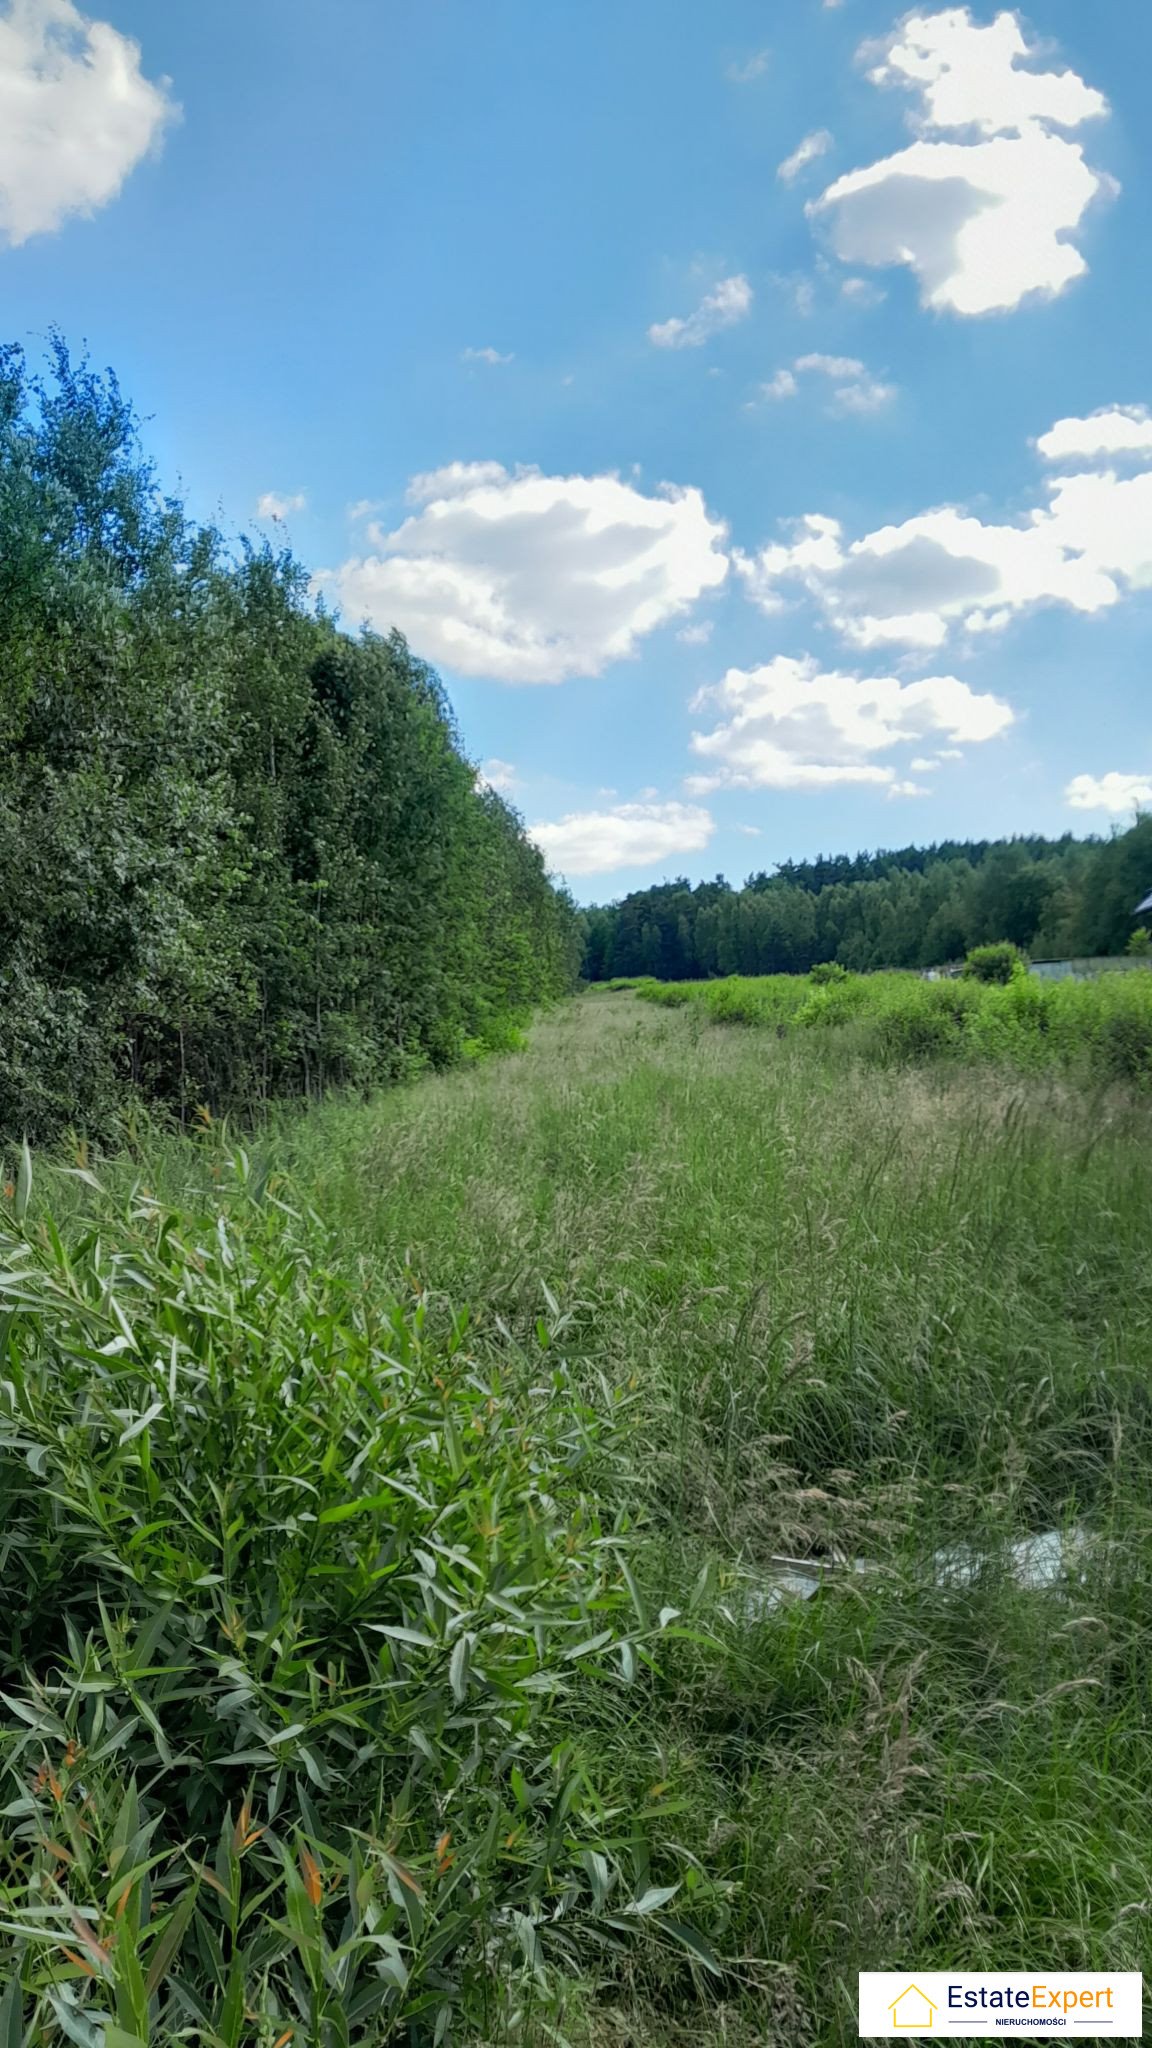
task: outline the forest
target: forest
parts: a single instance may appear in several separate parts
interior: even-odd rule
[[[836,962],[852,972],[927,968],[962,960],[972,947],[1007,940],[1035,958],[1109,956],[1125,952],[1136,928],[1135,907],[1152,885],[1152,817],[1140,817],[1131,829],[1106,839],[1019,837],[996,841],[957,842],[781,864],[773,874],[755,873],[739,891],[720,878],[694,886],[679,878],[588,911],[585,974],[593,982],[640,974],[671,982],[723,976],[805,973],[821,962]]]
[[[312,601],[307,574],[286,549],[227,542],[163,491],[141,449],[138,424],[114,377],[73,361],[57,337],[48,381],[32,376],[19,347],[0,349],[0,999],[0,1131],[40,1141],[69,1126],[104,1135],[130,1103],[156,1105],[180,1118],[396,1078],[506,1040],[535,1005],[570,988],[581,956],[579,919],[513,812],[465,759],[440,682],[399,637],[349,637]]]

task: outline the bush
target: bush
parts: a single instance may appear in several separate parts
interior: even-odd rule
[[[966,956],[963,973],[966,978],[986,983],[1006,984],[1019,972],[1024,970],[1024,959],[1019,948],[1011,942],[1004,941],[971,949]]]
[[[836,961],[824,961],[816,964],[810,971],[808,981],[815,986],[820,987],[846,982],[849,978],[848,970]]]
[[[645,1657],[616,1529],[602,1527],[581,1475],[613,1472],[619,1407],[609,1388],[594,1402],[572,1384],[543,1324],[536,1356],[482,1366],[459,1314],[434,1331],[424,1299],[381,1301],[340,1275],[312,1220],[296,1214],[237,1155],[232,1195],[197,1217],[167,1213],[141,1191],[120,1210],[98,1192],[68,1244],[49,1219],[30,1231],[26,1165],[0,1228],[0,1306],[11,1312],[0,1401],[0,1489],[3,1493],[0,1767],[8,1844],[0,1854],[0,1981],[20,1987],[0,2010],[14,2041],[22,2020],[99,2048],[98,2015],[114,2014],[121,2043],[298,2039],[313,2048],[405,2038],[487,2037],[504,1989],[523,1977],[542,1998],[554,1965],[576,1959],[588,1930],[617,1945],[638,1919],[659,1927],[668,1891],[651,1891],[644,1825],[604,1795],[605,1718]]]

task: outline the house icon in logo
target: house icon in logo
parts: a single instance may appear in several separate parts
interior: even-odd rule
[[[933,2027],[936,2004],[912,1983],[889,2006],[893,2028],[918,2032],[928,2031]]]

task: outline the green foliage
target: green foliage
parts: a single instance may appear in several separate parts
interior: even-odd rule
[[[971,949],[966,956],[963,972],[966,978],[989,984],[1006,984],[1025,968],[1019,949],[1008,940]]]
[[[1005,941],[1039,958],[1120,954],[1129,939],[1133,907],[1152,886],[1152,817],[1141,817],[1130,831],[1102,840],[1019,838],[1003,841],[958,842],[780,864],[774,873],[753,875],[741,891],[721,879],[692,886],[685,880],[665,882],[586,913],[585,975],[591,980],[654,974],[667,981],[809,972],[834,963],[852,972],[929,968],[962,960],[968,949]]]
[[[810,971],[808,979],[813,986],[824,987],[842,983],[848,979],[848,970],[836,961],[825,961],[816,964]]]
[[[16,2002],[30,2042],[250,2048],[431,2048],[445,2011],[460,2043],[681,2048],[690,2041],[848,2048],[858,1970],[914,1954],[925,1967],[1014,1968],[1041,1937],[1053,1968],[1141,1969],[1152,1814],[1145,1725],[1152,1674],[1152,1272],[1152,1100],[1096,1050],[1139,1022],[1143,971],[1083,984],[858,977],[842,1029],[800,1026],[807,1005],[845,999],[795,976],[706,986],[678,1007],[611,994],[552,1007],[520,1055],[428,1074],[418,1086],[272,1111],[247,1163],[212,1126],[194,1140],[135,1121],[129,1154],[73,1171],[9,1150],[2,1262],[15,1318],[0,1342],[1,1807],[0,2042]],[[912,1062],[875,1046],[879,1011],[912,1003],[963,1017],[961,1052]],[[1021,1585],[1013,1547],[1055,1528],[1083,1546],[1050,1590]],[[779,1596],[773,1558],[805,1558],[824,1578],[811,1600]],[[483,1585],[546,1621],[542,1650],[478,1593]],[[704,1029],[710,1000],[723,995],[764,1029]],[[452,1691],[460,1635],[477,1635],[463,1702]],[[555,1692],[510,1686],[520,1654]],[[381,1481],[411,1482],[435,1512]],[[427,1645],[373,1633],[409,1625]]]
[[[272,2042],[290,2028],[316,2048],[363,2040],[477,2038],[518,2000],[548,2001],[552,1978],[590,1952],[623,1950],[640,1924],[698,1940],[663,1911],[680,1884],[652,1884],[653,1830],[635,1817],[620,1840],[609,1816],[601,1727],[645,1672],[658,1630],[635,1593],[620,1514],[606,1521],[590,1486],[610,1496],[628,1404],[606,1383],[581,1391],[563,1361],[560,1324],[540,1321],[528,1348],[477,1358],[465,1314],[434,1316],[420,1293],[393,1299],[342,1274],[315,1216],[293,1209],[249,1159],[204,1149],[223,1190],[215,1204],[179,1215],[136,1188],[113,1200],[81,1169],[85,1191],[70,1229],[15,1201],[0,1238],[5,1347],[0,1373],[0,1491],[5,1501],[0,1573],[0,1770],[8,1836],[0,1857],[0,1978],[21,1985],[45,2038],[109,2043]]]
[[[710,1022],[753,1025],[786,1036],[796,1029],[842,1027],[847,1054],[883,1064],[917,1063],[943,1056],[1006,1062],[1026,1069],[1060,1064],[1100,1078],[1142,1082],[1152,1078],[1152,976],[1139,971],[1118,971],[1083,980],[1044,981],[1031,976],[1013,955],[1008,980],[971,977],[933,981],[907,974],[849,976],[819,987],[795,976],[735,977],[710,982],[642,985],[634,992],[645,1003],[674,1008],[686,1003]],[[1000,966],[1005,952],[996,947],[994,966]]]
[[[388,1080],[459,1058],[465,1039],[489,1040],[574,984],[583,937],[571,901],[553,888],[520,820],[496,794],[482,790],[460,750],[441,686],[398,637],[349,639],[310,604],[307,574],[287,553],[243,544],[237,557],[158,490],[115,380],[75,365],[57,341],[49,386],[30,377],[19,349],[0,350],[0,1003],[0,1133],[49,1137],[71,1122],[107,1136],[126,1104],[146,1100],[185,1120],[199,1104],[252,1111],[272,1099]]]
[[[1152,934],[1147,927],[1141,926],[1134,930],[1125,949],[1128,955],[1142,959],[1152,958]]]

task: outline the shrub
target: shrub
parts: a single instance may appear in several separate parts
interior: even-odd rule
[[[821,987],[845,982],[849,979],[848,970],[836,961],[824,961],[816,964],[810,971],[808,979],[813,986]]]
[[[1129,956],[1142,959],[1152,958],[1152,934],[1147,927],[1142,926],[1134,930],[1127,944],[1126,951]]]
[[[1003,941],[970,949],[966,957],[963,973],[966,978],[982,982],[1003,984],[1010,981],[1015,973],[1023,971],[1024,961],[1019,948],[1011,942]]]
[[[882,1006],[876,1010],[868,1049],[885,1062],[919,1061],[936,1056],[954,1054],[964,1049],[968,1025],[981,1000],[976,990],[959,982],[929,983],[893,977]]]
[[[339,1273],[314,1220],[296,1215],[237,1155],[235,1193],[198,1217],[168,1213],[141,1191],[119,1210],[92,1185],[91,1212],[67,1244],[50,1220],[29,1229],[27,1161],[0,1234],[0,1303],[10,1314],[0,1398],[0,1486],[7,1508],[0,1560],[0,1764],[8,1846],[0,1854],[0,1980],[30,1995],[30,2017],[10,1991],[4,2038],[21,2039],[21,2018],[100,2048],[99,2014],[140,2043],[297,2039],[315,2048],[389,2039],[410,2022],[420,2040],[487,2037],[504,1988],[522,1977],[543,1997],[553,1965],[577,1957],[585,1929],[618,1944],[637,1920],[657,1926],[671,1890],[651,1888],[643,1823],[604,1816],[602,1724],[645,1656],[616,1529],[603,1526],[582,1482],[586,1467],[612,1472],[619,1405],[608,1388],[594,1403],[573,1385],[542,1324],[538,1355],[482,1366],[459,1314],[434,1331],[422,1297],[382,1302]]]

